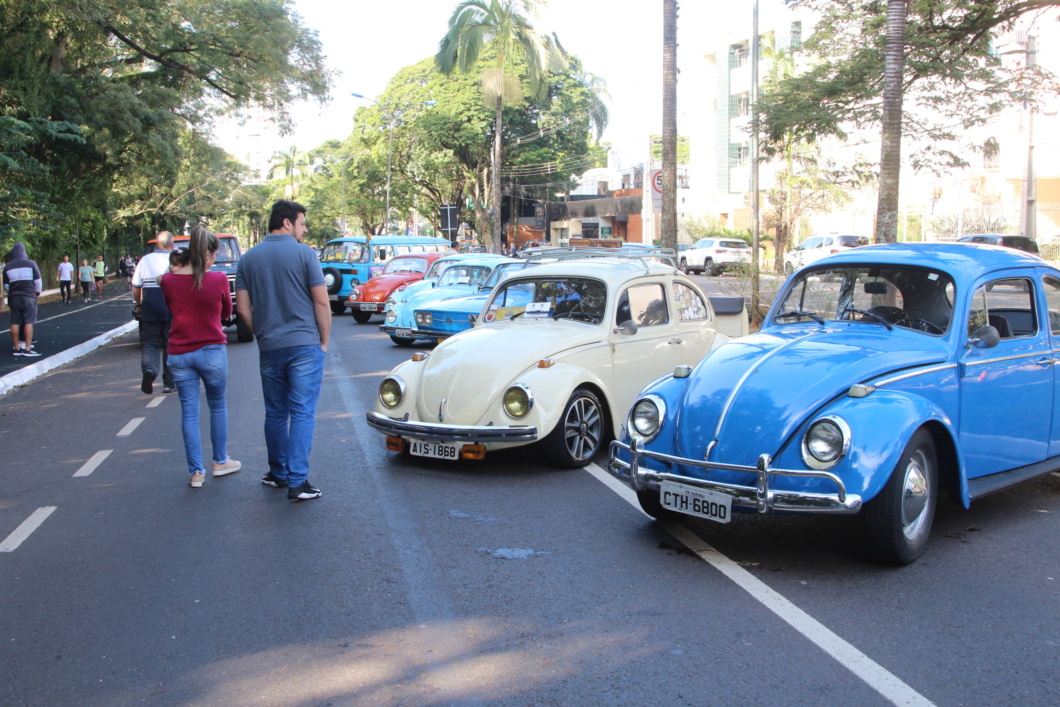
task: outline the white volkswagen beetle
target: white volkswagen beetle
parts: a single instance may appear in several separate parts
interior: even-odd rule
[[[387,436],[387,449],[419,456],[446,459],[482,459],[488,450],[539,443],[547,460],[557,467],[574,468],[588,464],[609,438],[619,433],[628,407],[646,384],[682,365],[691,366],[730,338],[718,333],[716,315],[710,303],[693,281],[654,256],[617,254],[610,257],[558,261],[519,272],[497,287],[487,300],[474,327],[442,342],[432,353],[420,352],[393,370],[381,383],[375,410],[367,412],[368,424]],[[742,309],[732,317],[746,320]]]

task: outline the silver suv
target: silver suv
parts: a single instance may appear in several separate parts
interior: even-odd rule
[[[971,243],[1003,246],[1020,250],[1037,255],[1039,254],[1039,247],[1035,240],[1029,236],[1021,235],[970,234],[959,238],[958,243]]]
[[[751,249],[745,241],[739,239],[710,237],[698,240],[691,248],[679,252],[679,266],[683,273],[696,272],[712,276],[723,270],[749,264],[751,260]]]
[[[855,235],[843,235],[829,234],[827,235],[817,235],[805,240],[795,248],[785,254],[785,273],[790,274],[802,267],[829,255],[860,246],[866,245],[870,242],[867,237]]]

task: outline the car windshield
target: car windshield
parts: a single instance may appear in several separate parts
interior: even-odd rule
[[[485,322],[514,319],[525,315],[526,319],[537,318],[548,318],[555,319],[568,318],[593,324],[603,322],[608,299],[606,285],[601,281],[585,278],[552,277],[548,278],[521,279],[504,283],[497,288],[487,307]]]
[[[321,262],[326,263],[345,263],[354,264],[363,262],[367,262],[367,257],[369,252],[365,244],[354,242],[340,242],[336,243],[330,243],[326,245],[320,257]]]
[[[400,257],[390,260],[384,269],[383,274],[418,273],[423,273],[427,270],[428,262],[426,258],[406,257]]]
[[[503,262],[494,268],[493,272],[486,281],[483,286],[490,289],[495,288],[499,281],[509,276],[514,272],[522,269],[528,266],[528,263],[523,261],[516,261],[514,262]]]
[[[239,257],[239,251],[236,239],[232,238],[221,238],[219,248],[216,255],[215,263],[225,265],[237,262]]]
[[[810,268],[794,278],[784,298],[774,310],[773,324],[797,322],[858,321],[882,325],[892,330],[895,326],[935,335],[944,334],[949,328],[953,313],[954,287],[952,279],[943,272],[927,268],[904,266],[855,265],[844,267]]]
[[[445,270],[438,283],[439,288],[452,285],[471,285],[478,286],[484,283],[491,273],[492,268],[484,266],[471,266],[458,264],[454,264]]]

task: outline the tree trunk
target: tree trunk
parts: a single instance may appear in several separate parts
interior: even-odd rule
[[[882,139],[875,243],[895,242],[897,238],[902,122],[902,108],[905,31],[907,8],[907,0],[887,0],[887,20],[882,125]]]
[[[503,104],[502,99],[499,95],[497,99],[493,153],[493,164],[491,180],[491,192],[494,214],[492,228],[492,234],[485,245],[489,252],[494,252],[494,245],[501,243],[502,222],[501,224],[502,213],[500,173],[502,164],[502,112]]]
[[[677,173],[676,166],[677,124],[676,113],[677,91],[677,0],[663,0],[663,106],[662,129],[662,192],[661,243],[663,247],[677,250],[677,223],[676,200]],[[643,192],[650,196],[651,184]]]

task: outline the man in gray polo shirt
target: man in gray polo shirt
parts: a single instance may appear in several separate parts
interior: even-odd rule
[[[288,499],[298,501],[320,497],[321,491],[310,484],[307,479],[317,403],[322,382],[324,360],[329,340],[331,313],[321,266],[315,252],[302,242],[307,230],[305,223],[305,207],[295,202],[279,200],[273,206],[269,222],[270,233],[239,260],[235,285],[237,312],[257,338],[265,413],[264,429],[268,453],[269,472],[261,479],[264,485],[288,489]]]

